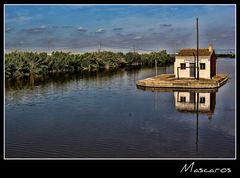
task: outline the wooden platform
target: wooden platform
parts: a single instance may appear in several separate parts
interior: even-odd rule
[[[229,78],[228,75],[224,74],[218,74],[211,79],[205,79],[201,78],[198,80],[197,80],[193,78],[183,78],[177,79],[174,74],[162,74],[157,76],[148,78],[142,80],[138,80],[136,84],[137,86],[142,88],[143,87],[148,88],[146,87],[155,88],[166,88],[185,89],[215,89],[220,87],[226,83]]]

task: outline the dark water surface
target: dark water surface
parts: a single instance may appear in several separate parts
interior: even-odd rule
[[[136,84],[137,80],[155,75],[155,68],[149,68],[128,71],[124,70],[112,73],[100,72],[90,75],[76,75],[66,76],[61,75],[43,84],[36,84],[31,87],[19,87],[6,85],[5,96],[5,158],[126,158],[235,158],[235,60],[222,58],[217,61],[217,73],[230,73],[231,79],[215,93],[209,93],[189,94],[192,92],[154,92],[137,89]],[[191,110],[194,96],[198,96],[202,103],[198,104],[198,119],[196,112]],[[158,73],[173,73],[173,65],[167,68],[163,67],[158,69]],[[188,96],[192,97],[188,103]]]

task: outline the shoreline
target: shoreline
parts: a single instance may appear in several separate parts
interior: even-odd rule
[[[139,54],[135,52],[129,52],[125,54],[121,53],[117,53],[106,51],[102,51],[80,54],[74,54],[62,52],[53,52],[50,56],[45,52],[38,53],[30,52],[20,52],[16,51],[11,53],[5,54],[5,79],[14,79],[26,77],[32,77],[34,78],[38,76],[51,74],[52,73],[74,73],[80,71],[95,71],[103,69],[110,70],[117,70],[123,67],[135,67],[154,66],[156,60],[158,66],[167,66],[173,64],[174,58],[164,50],[159,52],[153,52],[149,54]]]
[[[183,78],[177,79],[174,74],[163,74],[156,76],[147,78],[142,80],[138,80],[136,84],[138,87],[153,88],[165,88],[184,89],[215,89],[220,87],[225,84],[228,80],[229,79],[228,75],[224,74],[217,74],[211,79],[207,79],[201,78],[198,80],[190,78]]]

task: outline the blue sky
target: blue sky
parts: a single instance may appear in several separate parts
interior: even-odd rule
[[[235,5],[5,5],[5,46],[6,50],[22,49],[23,50],[54,50],[81,51],[96,50],[100,44],[103,49],[108,50],[118,50],[126,52],[130,51],[134,48],[139,51],[144,50],[154,51],[166,49],[170,52],[183,48],[192,48],[196,47],[196,17],[199,17],[199,27],[200,47],[207,47],[208,43],[212,43],[216,49],[235,49]]]

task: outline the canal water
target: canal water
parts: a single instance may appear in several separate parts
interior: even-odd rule
[[[217,62],[217,73],[229,73],[231,78],[226,84],[214,92],[166,91],[145,91],[136,87],[136,81],[155,75],[155,68],[144,68],[136,70],[127,70],[123,69],[116,72],[100,72],[89,74],[67,75],[61,75],[50,78],[45,82],[28,84],[21,83],[6,84],[5,95],[5,158],[12,158],[177,158],[235,158],[235,59],[219,58]],[[158,68],[158,73],[173,73],[173,66]]]

